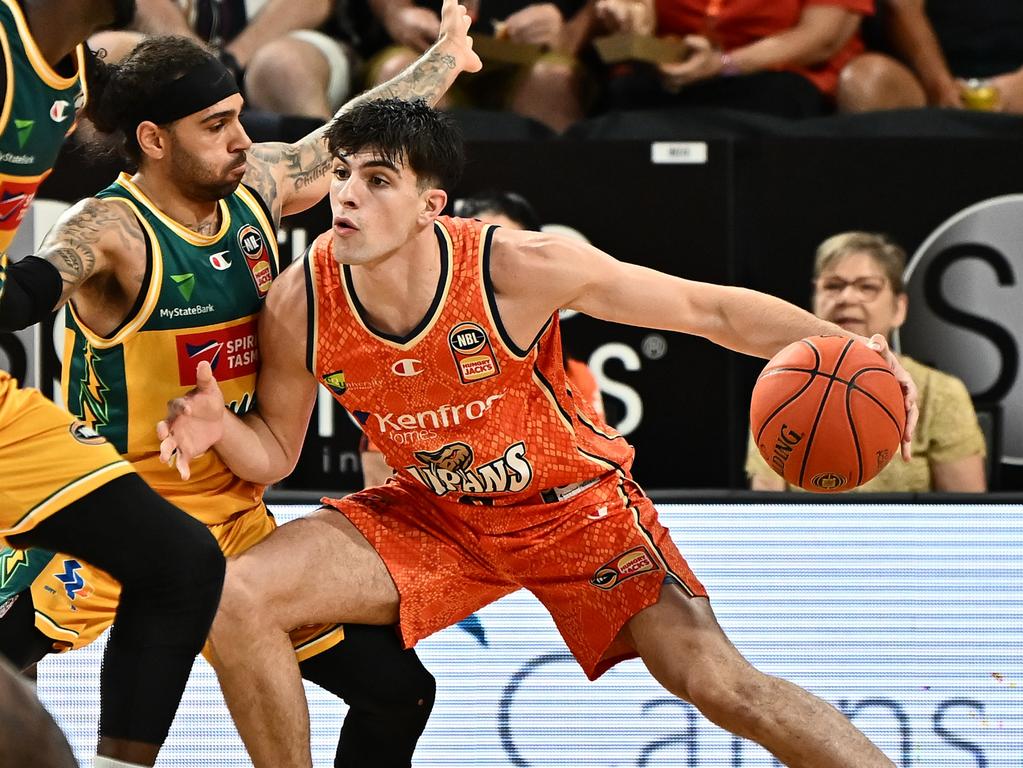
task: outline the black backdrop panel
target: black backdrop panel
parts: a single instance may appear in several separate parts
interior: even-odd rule
[[[467,172],[455,196],[473,195],[488,190],[514,190],[530,198],[544,222],[569,226],[614,256],[688,278],[747,285],[807,306],[812,259],[816,245],[827,236],[850,228],[888,232],[912,254],[946,219],[983,200],[1020,191],[1023,167],[1019,141],[1006,138],[883,138],[744,136],[707,142],[705,162],[654,163],[651,141],[573,140],[469,143]],[[617,326],[578,316],[564,322],[565,333],[575,355],[591,362],[603,387],[611,423],[626,428],[637,449],[636,475],[648,488],[741,487],[749,391],[763,362],[727,353],[697,338]],[[301,464],[286,486],[292,489],[352,489],[360,484],[356,430],[337,406],[329,403],[314,415]],[[81,153],[67,152],[41,192],[45,198],[73,200],[96,191],[115,176],[116,166],[87,164]],[[287,260],[330,223],[329,207],[325,202],[284,222],[282,253]],[[1023,487],[1020,468],[1003,467],[1002,488]],[[44,349],[45,374],[55,374],[56,354]],[[690,144],[683,156],[699,155],[699,146]],[[1022,418],[1020,413],[1002,412],[1001,419]]]

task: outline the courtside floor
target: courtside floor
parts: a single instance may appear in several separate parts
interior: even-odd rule
[[[1023,762],[1023,524],[1019,504],[657,504],[679,547],[711,593],[719,619],[739,649],[761,669],[797,682],[848,713],[903,768],[1019,768]],[[504,766],[615,768],[664,765],[704,768],[766,768],[777,764],[759,748],[735,741],[652,683],[638,660],[621,665],[589,684],[569,656],[541,605],[521,591],[419,644],[421,657],[438,679],[437,703],[413,765],[437,767]],[[249,766],[208,666],[199,660],[158,766]],[[90,766],[96,732],[101,642],[89,648],[40,663],[39,694],[66,732],[83,766]],[[343,704],[309,685],[315,765],[331,766]],[[281,522],[309,511],[311,506],[273,506]]]

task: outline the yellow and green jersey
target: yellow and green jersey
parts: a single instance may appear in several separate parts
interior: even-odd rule
[[[74,54],[61,63],[56,71],[46,62],[30,32],[22,10],[16,0],[0,0],[0,34],[6,79],[3,103],[0,109],[0,252],[8,248],[41,183],[53,168],[65,137],[73,130],[78,113],[84,105],[86,96],[84,47],[78,45]]]
[[[167,401],[185,394],[196,384],[196,367],[201,360],[210,363],[230,409],[241,415],[252,408],[258,368],[257,315],[278,269],[277,243],[271,219],[259,198],[244,185],[220,203],[221,228],[209,237],[190,230],[160,211],[125,173],[97,196],[129,206],[140,223],[147,243],[147,270],[136,304],[124,322],[108,336],[101,336],[86,327],[70,304],[66,325],[61,385],[70,411],[116,446],[156,491],[208,525],[224,522],[260,504],[263,488],[238,479],[211,450],[191,464],[192,478],[184,484],[175,469],[160,462],[155,426],[166,415]]]

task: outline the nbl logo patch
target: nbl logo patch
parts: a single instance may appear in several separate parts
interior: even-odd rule
[[[237,237],[240,248],[245,258],[259,296],[264,297],[268,292],[273,279],[270,253],[263,236],[259,229],[250,224],[243,227],[239,230]]]
[[[590,581],[592,585],[602,590],[610,590],[625,580],[644,573],[659,570],[659,566],[644,546],[639,546],[619,555],[598,569]]]
[[[460,379],[464,385],[499,375],[500,369],[487,334],[481,326],[473,322],[461,322],[452,328],[449,334],[449,343]]]

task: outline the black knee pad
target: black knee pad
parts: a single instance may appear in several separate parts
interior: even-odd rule
[[[140,642],[170,646],[182,643],[195,654],[202,646],[218,603],[226,564],[217,542],[203,524],[181,511],[154,492],[135,474],[115,479],[58,512],[27,533],[9,538],[12,546],[33,547],[69,553],[113,575],[123,586],[117,621]]]
[[[403,649],[396,628],[345,624],[345,639],[335,647],[301,663],[301,670],[305,678],[345,699],[350,708],[341,731],[334,768],[353,768],[372,764],[378,768],[408,768],[415,746],[425,727],[435,699],[436,685],[434,677],[423,665],[414,651]]]

